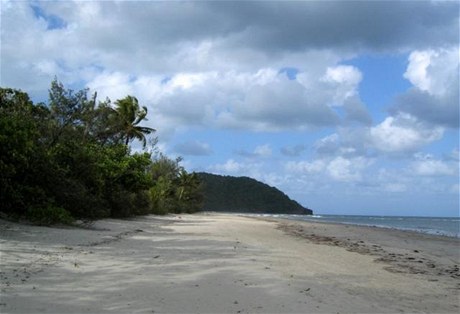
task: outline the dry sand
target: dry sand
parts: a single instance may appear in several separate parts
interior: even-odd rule
[[[437,313],[458,313],[460,304],[459,239],[448,238],[372,228],[306,223],[278,220],[271,221],[226,214],[202,214],[164,217],[149,216],[128,220],[102,220],[87,228],[52,228],[24,225],[0,220],[0,278],[1,286],[0,313],[282,313],[391,313],[414,312]]]

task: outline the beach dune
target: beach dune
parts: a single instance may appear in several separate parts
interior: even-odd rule
[[[1,288],[0,313],[291,313],[400,313],[405,312],[458,313],[460,304],[459,239],[366,227],[323,224],[248,217],[226,214],[204,214],[160,217],[149,216],[126,220],[111,219],[98,221],[88,228],[51,228],[18,224],[0,219],[0,274]]]

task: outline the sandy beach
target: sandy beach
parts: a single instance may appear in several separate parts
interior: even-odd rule
[[[1,286],[0,313],[335,313],[458,313],[460,305],[459,239],[376,228],[263,219],[224,214],[205,213],[194,215],[140,217],[128,220],[101,220],[85,228],[52,228],[26,225],[0,220],[0,276]]]

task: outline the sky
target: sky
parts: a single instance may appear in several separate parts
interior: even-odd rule
[[[148,110],[148,120],[144,124],[157,130],[158,148],[170,157],[183,156],[182,165],[189,171],[204,171],[224,175],[249,176],[276,187],[317,214],[441,216],[459,216],[459,3],[454,1],[170,1],[1,1],[0,86],[24,90],[36,101],[46,101],[50,83],[55,76],[67,87],[77,90],[88,87],[101,101],[108,97],[113,101],[133,94]],[[141,146],[134,142],[133,150]]]

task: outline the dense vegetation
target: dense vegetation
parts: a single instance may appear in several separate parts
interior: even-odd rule
[[[9,88],[0,88],[0,211],[9,215],[26,218],[41,223],[70,222],[74,219],[94,219],[106,217],[123,217],[140,214],[178,212],[193,212],[201,209],[202,195],[198,178],[194,173],[189,174],[179,165],[180,159],[173,160],[155,151],[155,140],[147,147],[147,136],[156,130],[141,126],[147,115],[147,107],[141,107],[135,97],[128,96],[113,103],[108,99],[102,102],[96,100],[96,94],[88,97],[88,90],[72,91],[55,80],[51,84],[48,104],[32,102],[27,93]],[[133,140],[140,140],[145,150],[133,153],[130,146]]]
[[[292,200],[281,191],[248,177],[239,177],[223,176],[205,173],[197,173],[198,177],[203,182],[204,200],[203,209],[213,211],[238,212],[266,213],[303,214],[312,214],[311,210],[303,207],[297,202]]]

